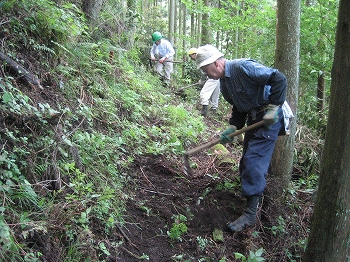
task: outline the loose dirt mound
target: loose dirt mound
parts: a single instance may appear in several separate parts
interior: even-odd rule
[[[134,173],[133,180],[136,191],[132,199],[128,201],[126,222],[120,230],[127,244],[123,246],[122,251],[118,256],[120,261],[132,261],[144,254],[148,256],[150,261],[218,261],[224,258],[228,261],[234,261],[234,252],[244,253],[248,250],[254,249],[249,236],[255,230],[259,230],[259,224],[254,228],[248,229],[242,233],[233,234],[225,231],[225,226],[227,222],[238,217],[241,213],[245,201],[239,196],[239,192],[232,191],[227,184],[229,180],[236,181],[236,176],[232,171],[226,176],[214,176],[210,171],[201,175],[196,174],[192,177],[188,177],[173,169],[165,159],[157,160],[146,157],[139,160],[138,165],[139,171]],[[187,232],[182,233],[180,239],[172,239],[169,233],[179,215],[183,215],[187,220],[183,222],[187,227]],[[215,229],[223,230],[223,242],[213,240],[213,233]],[[207,156],[207,163],[214,160]]]
[[[260,211],[261,217],[254,227],[248,228],[242,232],[232,234],[226,230],[227,222],[234,220],[242,214],[245,204],[245,199],[240,196],[240,188],[238,174],[235,168],[236,164],[219,165],[215,155],[203,152],[192,161],[200,164],[191,177],[185,175],[181,172],[182,158],[178,163],[170,162],[164,158],[142,157],[136,161],[135,171],[133,175],[130,190],[131,197],[127,205],[127,212],[123,226],[119,226],[116,239],[123,242],[115,257],[116,261],[136,261],[145,257],[151,261],[243,261],[239,259],[235,260],[235,253],[240,253],[248,258],[251,251],[255,251],[263,247],[265,261],[276,262],[288,261],[292,258],[296,261],[300,261],[303,250],[303,244],[299,241],[306,237],[307,227],[310,221],[312,201],[309,194],[301,192],[295,192],[294,205],[279,207],[267,202],[266,196]],[[185,224],[186,228],[177,239],[172,238],[174,231],[181,222]],[[298,216],[299,223],[295,224],[291,221],[285,222],[282,217]],[[222,240],[214,240],[213,232],[219,230],[222,234]],[[231,153],[230,157],[238,163],[239,157],[236,150],[235,154]],[[275,186],[270,183],[267,187]]]

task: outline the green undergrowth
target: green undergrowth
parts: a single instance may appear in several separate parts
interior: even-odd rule
[[[161,155],[181,155],[186,147],[195,141],[205,128],[201,119],[197,114],[191,114],[181,102],[175,103],[176,99],[170,90],[164,90],[159,83],[154,83],[154,77],[142,68],[128,64],[128,57],[120,57],[120,65],[105,65],[101,63],[93,63],[100,66],[102,71],[119,69],[121,73],[116,79],[112,73],[106,77],[86,69],[77,78],[66,72],[60,81],[63,82],[60,92],[62,102],[54,108],[49,103],[37,104],[28,96],[11,84],[11,79],[2,79],[2,102],[1,109],[6,117],[24,121],[28,118],[36,119],[21,125],[7,126],[1,133],[2,145],[0,163],[1,168],[0,188],[3,198],[0,219],[1,226],[0,241],[2,245],[1,258],[6,260],[33,261],[42,255],[38,253],[32,253],[26,243],[38,234],[67,239],[73,243],[79,240],[79,231],[84,230],[95,230],[91,221],[100,221],[102,229],[99,233],[106,236],[117,223],[123,223],[124,202],[129,197],[123,194],[123,188],[128,179],[128,168],[135,157],[146,154]],[[82,99],[80,88],[88,77],[91,82]],[[52,233],[57,226],[61,228],[60,234]]]
[[[61,249],[66,261],[86,256],[77,246],[86,242],[81,237],[81,232],[92,232],[99,235],[95,238],[107,238],[117,223],[122,225],[125,208],[125,202],[129,197],[122,191],[128,180],[129,167],[137,156],[148,154],[170,156],[182,155],[185,149],[195,142],[205,129],[202,119],[196,112],[192,113],[183,101],[170,89],[164,89],[159,82],[137,59],[137,50],[122,50],[108,42],[95,44],[84,39],[77,43],[68,43],[65,47],[59,46],[63,61],[49,72],[59,83],[59,87],[45,86],[45,91],[56,95],[60,102],[40,101],[29,92],[24,92],[16,85],[11,77],[1,78],[1,110],[6,123],[1,130],[0,173],[0,190],[2,197],[2,204],[0,210],[0,241],[1,245],[0,260],[9,261],[37,261],[43,253],[32,251],[29,244],[40,234],[53,240],[56,246]],[[111,63],[107,62],[109,51],[115,49],[116,55]],[[93,242],[90,245],[103,253],[104,249]]]

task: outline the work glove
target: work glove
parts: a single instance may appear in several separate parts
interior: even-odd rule
[[[263,118],[265,127],[270,128],[270,126],[279,121],[279,115],[278,110],[279,106],[271,104],[270,103],[267,107],[267,111],[264,116]]]
[[[230,125],[225,131],[220,134],[220,143],[223,144],[228,143],[233,141],[233,138],[229,136],[231,134],[235,132],[237,128],[233,125]]]

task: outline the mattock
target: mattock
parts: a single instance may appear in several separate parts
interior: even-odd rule
[[[218,138],[203,144],[199,146],[189,150],[184,153],[184,173],[187,175],[191,175],[193,174],[190,166],[189,160],[189,156],[209,148],[219,143],[220,143],[220,138]],[[264,120],[262,120],[258,122],[248,126],[241,128],[228,136],[232,138],[239,135],[243,133],[257,128],[264,125],[265,124]]]

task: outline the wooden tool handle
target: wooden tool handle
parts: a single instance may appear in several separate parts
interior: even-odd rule
[[[194,148],[187,151],[187,152],[184,154],[188,156],[196,153],[211,147],[219,143],[220,143],[220,138],[213,140]],[[232,138],[234,137],[245,132],[252,130],[261,126],[264,125],[264,120],[262,120],[254,124],[244,127],[241,129],[237,130],[233,133],[228,136]]]

